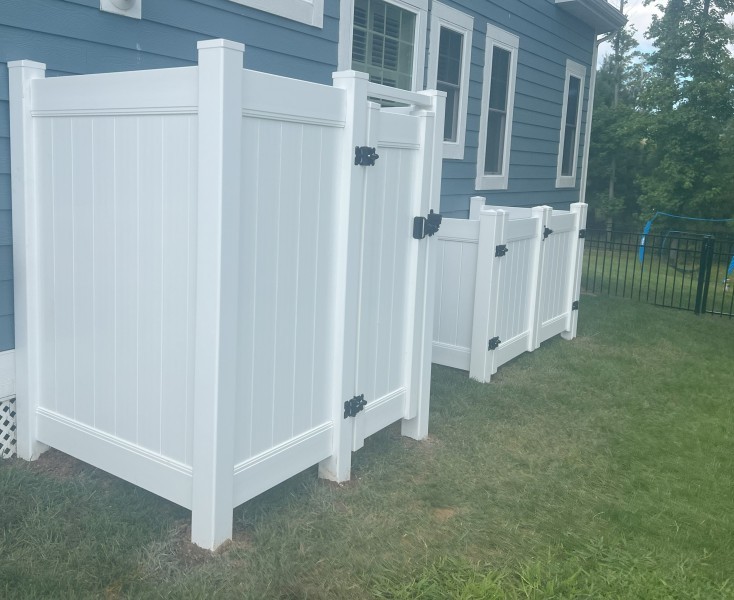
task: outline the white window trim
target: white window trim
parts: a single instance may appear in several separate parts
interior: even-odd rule
[[[494,190],[507,189],[509,176],[511,144],[518,56],[519,50],[519,37],[488,23],[485,44],[485,56],[479,138],[477,160],[477,174],[475,186],[477,190]],[[502,173],[490,175],[484,173],[489,100],[493,47],[499,47],[511,53],[510,70],[508,81],[508,100],[503,157]]]
[[[319,28],[323,28],[324,0],[229,0],[232,2],[253,8],[289,19],[295,21]]]
[[[428,62],[428,77],[427,84],[428,88],[435,89],[437,85],[438,57],[439,52],[440,32],[442,27],[457,32],[463,36],[463,42],[461,60],[462,70],[460,78],[460,89],[457,131],[457,138],[456,142],[444,141],[443,146],[443,159],[464,159],[464,154],[469,84],[473,25],[474,19],[469,15],[438,2],[434,2],[431,11],[431,27]]]
[[[586,68],[582,65],[567,58],[566,65],[564,90],[560,128],[557,167],[556,188],[573,188],[576,184],[577,167],[579,148],[583,102],[585,90],[585,84]],[[578,105],[577,110],[577,124],[574,145],[575,150],[572,168],[572,174],[566,176],[562,175],[562,168],[564,148],[565,132],[565,128],[570,81],[572,75],[580,80],[580,88]]]
[[[428,0],[383,0],[386,2],[407,10],[416,14],[413,70],[411,78],[412,82],[412,91],[419,91],[423,89],[424,79],[427,19],[428,9]],[[340,19],[338,57],[338,70],[343,71],[352,69],[352,45],[354,10],[354,0],[340,0]]]

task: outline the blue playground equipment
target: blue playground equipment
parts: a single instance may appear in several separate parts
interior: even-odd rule
[[[652,217],[646,222],[640,239],[640,243],[638,255],[641,265],[644,261],[646,236],[650,234],[653,223],[658,216],[664,216],[676,219],[701,222],[719,223],[734,222],[734,218],[723,219],[701,218],[676,215],[660,211],[655,211]],[[734,270],[734,257],[733,255],[727,271],[727,276],[731,275]]]

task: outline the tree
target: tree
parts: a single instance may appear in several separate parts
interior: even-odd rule
[[[668,0],[666,5],[657,5],[663,12],[661,17],[655,15],[646,36],[654,41],[656,49],[648,58],[648,78],[640,101],[647,113],[645,133],[647,162],[645,171],[637,178],[641,189],[640,206],[646,214],[655,209],[691,216],[712,217],[734,217],[734,205],[731,200],[731,162],[727,168],[722,168],[732,157],[731,133],[734,113],[734,60],[726,47],[732,40],[732,30],[725,22],[726,15],[734,10],[734,0]],[[645,0],[647,6],[654,0]]]
[[[640,97],[644,76],[643,66],[634,36],[634,29],[629,26],[616,33],[613,42],[614,52],[606,56],[597,74],[594,108],[594,116],[590,152],[589,179],[587,185],[587,196],[591,205],[595,207],[596,217],[606,220],[608,228],[612,228],[613,223],[628,220],[637,210],[637,202],[640,192],[637,180],[644,150],[642,114],[640,110]]]

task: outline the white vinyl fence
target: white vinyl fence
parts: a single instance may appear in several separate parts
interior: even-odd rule
[[[469,371],[471,378],[487,383],[500,366],[525,351],[533,351],[544,341],[560,333],[567,340],[576,336],[584,226],[586,221],[586,204],[572,204],[569,211],[558,211],[546,206],[524,208],[484,206],[484,197],[473,197],[470,219],[444,219],[439,233],[438,266],[433,335],[433,362]]]
[[[242,69],[244,46],[223,40],[200,42],[198,67],[44,79],[44,65],[27,61],[10,62],[13,214],[16,291],[18,455],[30,460],[51,445],[192,510],[192,540],[212,549],[231,536],[232,508],[317,462],[321,476],[341,481],[349,478],[351,455],[371,433],[401,419],[403,433],[419,440],[427,435],[433,291],[434,239],[413,240],[413,219],[439,206],[444,93],[409,93],[370,84],[364,73],[336,72],[332,87]],[[401,102],[410,108],[387,109],[367,99],[376,97]],[[368,164],[359,166],[356,148],[364,146]]]

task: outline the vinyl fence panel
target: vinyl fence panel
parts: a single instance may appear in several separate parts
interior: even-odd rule
[[[574,308],[579,292],[580,256],[583,240],[579,238],[580,225],[585,223],[585,205],[573,204],[570,211],[554,211],[549,207],[485,207],[483,197],[473,199],[469,220],[445,219],[439,234],[438,265],[441,282],[436,289],[434,327],[433,362],[470,371],[471,378],[487,382],[501,365],[522,353],[536,349],[541,342],[559,333],[570,339],[575,336],[576,314]]]
[[[434,239],[412,239],[413,220],[439,206],[444,94],[433,91],[413,93],[371,85],[366,75],[349,71],[335,74],[332,87],[243,70],[243,46],[226,40],[200,41],[198,67],[45,79],[43,65],[26,61],[11,63],[11,130],[17,337],[18,454],[33,460],[50,445],[191,509],[193,542],[212,549],[232,535],[232,508],[308,467],[319,463],[319,475],[340,481],[350,478],[351,454],[370,434],[399,419],[405,434],[420,440],[427,435],[435,268]],[[374,146],[379,157],[374,166],[356,164],[354,147]],[[369,99],[383,96],[408,106],[385,109]],[[356,395],[365,399],[351,411],[349,401]]]

